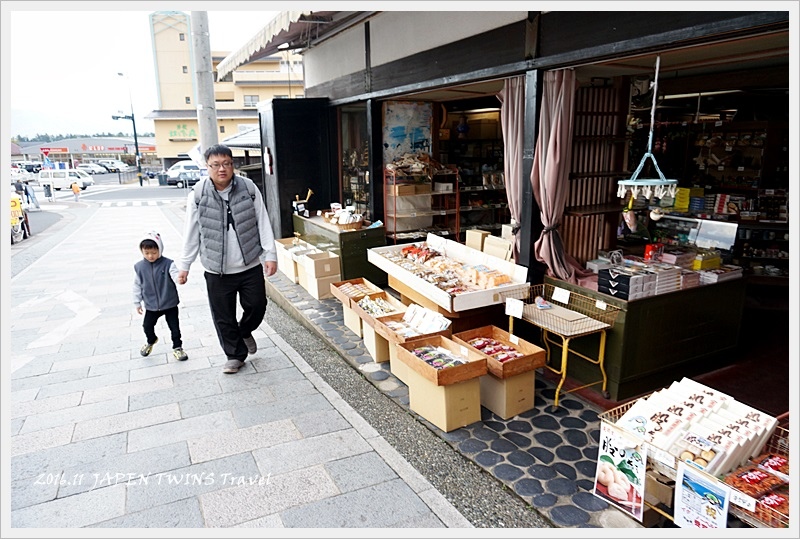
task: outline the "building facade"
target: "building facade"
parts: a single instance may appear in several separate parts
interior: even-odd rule
[[[197,118],[198,90],[195,79],[195,65],[192,47],[190,14],[176,11],[161,11],[150,14],[150,24],[159,107],[146,117],[154,121],[157,152],[166,169],[177,160],[183,159],[200,140],[199,126]],[[217,81],[216,67],[229,53],[212,51],[212,69],[215,75],[214,90],[218,140],[223,140],[239,132],[258,125],[257,102],[275,98],[304,98],[302,57],[289,52],[279,52],[246,64]]]

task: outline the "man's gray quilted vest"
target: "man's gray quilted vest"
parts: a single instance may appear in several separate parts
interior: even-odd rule
[[[202,182],[202,189],[197,208],[201,239],[200,244],[200,257],[203,265],[208,271],[223,274],[223,262],[225,250],[226,226],[226,207],[225,202],[218,193],[211,179]],[[228,200],[235,224],[235,229],[245,264],[248,265],[258,258],[262,252],[254,202],[245,183],[252,180],[236,176],[232,179],[232,185]]]

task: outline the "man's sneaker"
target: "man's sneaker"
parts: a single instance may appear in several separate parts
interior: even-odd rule
[[[173,349],[173,354],[176,360],[180,361],[184,361],[188,359],[188,356],[183,349],[179,347],[180,348],[177,348]]]
[[[146,343],[140,350],[141,355],[146,357],[150,354],[152,350],[154,345],[158,342],[158,338],[156,338],[156,340],[152,343]]]
[[[244,361],[233,359],[228,359],[223,368],[223,373],[230,374],[238,372],[240,368],[244,365]]]
[[[250,355],[257,353],[257,344],[253,336],[251,336],[242,338],[245,344]]]

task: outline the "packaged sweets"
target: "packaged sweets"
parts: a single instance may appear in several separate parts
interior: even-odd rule
[[[745,466],[736,470],[725,477],[724,481],[741,492],[754,498],[758,498],[774,488],[784,484],[783,480],[777,476],[755,466]]]

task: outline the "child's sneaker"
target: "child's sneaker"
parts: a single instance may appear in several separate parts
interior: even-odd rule
[[[180,348],[177,348],[173,349],[173,354],[176,360],[180,361],[184,361],[188,359],[188,355],[185,353],[183,349],[179,347]]]
[[[150,354],[152,350],[154,345],[158,342],[158,338],[156,338],[156,340],[152,343],[146,343],[140,350],[141,355],[146,357]]]

